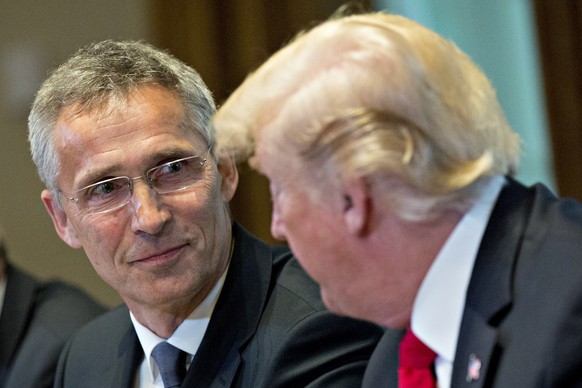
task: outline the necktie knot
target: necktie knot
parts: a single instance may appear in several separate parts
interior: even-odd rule
[[[432,365],[436,358],[437,354],[429,348],[415,336],[413,332],[408,330],[401,341],[399,349],[399,388],[407,387],[416,388],[429,388],[436,387],[436,381],[432,369]]]
[[[186,353],[177,348],[165,341],[163,341],[153,348],[152,355],[158,366],[165,388],[171,388],[180,386],[186,374]]]

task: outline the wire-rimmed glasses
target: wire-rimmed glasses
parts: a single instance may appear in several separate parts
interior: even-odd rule
[[[101,214],[114,211],[129,203],[133,194],[133,181],[140,179],[144,179],[147,185],[156,193],[160,195],[168,194],[186,189],[205,178],[205,165],[210,151],[209,147],[206,157],[193,156],[177,159],[149,169],[144,175],[135,177],[123,176],[109,178],[84,187],[76,191],[70,196],[64,195],[67,199],[76,204],[83,211],[89,214]]]

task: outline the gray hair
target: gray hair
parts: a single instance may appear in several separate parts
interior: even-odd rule
[[[29,116],[29,136],[32,158],[37,168],[40,178],[49,189],[54,191],[60,170],[60,162],[54,146],[53,134],[59,114],[64,108],[75,106],[79,112],[88,111],[99,108],[113,99],[123,100],[138,87],[149,84],[159,85],[175,93],[182,101],[195,130],[199,131],[209,145],[214,143],[214,132],[210,122],[216,108],[212,95],[197,72],[170,54],[141,41],[122,41],[107,40],[90,44],[79,50],[65,62],[53,71],[38,91]]]

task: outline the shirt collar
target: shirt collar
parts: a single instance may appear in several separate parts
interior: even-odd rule
[[[411,323],[412,329],[421,340],[441,357],[451,362],[454,358],[460,326],[464,309],[466,293],[479,247],[492,209],[505,181],[504,176],[495,176],[486,185],[481,195],[455,228],[443,246],[426,275],[416,296],[412,312]]]
[[[189,359],[195,355],[201,343],[209,323],[214,308],[216,304],[223,286],[228,271],[228,267],[210,292],[206,297],[178,327],[170,337],[166,341],[190,355]],[[137,321],[137,320],[130,310],[130,317],[145,355],[145,360],[153,382],[159,372],[151,355],[154,347],[159,343],[165,340],[157,335]]]

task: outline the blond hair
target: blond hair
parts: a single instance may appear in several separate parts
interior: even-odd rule
[[[480,69],[450,41],[404,17],[381,13],[373,13],[330,20],[303,34],[277,53],[247,79],[218,112],[215,121],[219,150],[234,151],[240,160],[251,156],[257,146],[271,163],[285,163],[305,171],[306,189],[318,193],[317,182],[340,183],[348,179],[365,178],[392,202],[403,218],[422,219],[449,207],[466,208],[484,180],[491,176],[516,173],[520,150],[519,139],[509,126],[490,82]]]

